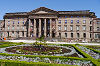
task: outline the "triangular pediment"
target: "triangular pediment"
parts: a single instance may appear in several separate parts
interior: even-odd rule
[[[58,12],[48,8],[44,7],[39,7],[41,8],[38,8],[28,13],[33,14],[41,14],[44,13],[42,14],[47,13],[56,13],[54,14],[58,13]]]

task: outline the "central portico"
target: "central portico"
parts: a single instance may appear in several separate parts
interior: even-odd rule
[[[58,12],[44,7],[40,7],[40,8],[34,10],[28,13],[29,17],[29,24],[28,28],[29,26],[28,31],[28,37],[37,37],[35,38],[43,36],[53,38],[51,37],[56,37],[57,35],[57,27],[58,29],[57,24],[57,22],[58,18],[57,20],[58,16],[57,18]]]

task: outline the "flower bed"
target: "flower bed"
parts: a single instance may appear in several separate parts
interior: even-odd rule
[[[53,45],[43,46],[38,46],[40,47],[36,46],[27,44],[23,45],[13,46],[5,48],[0,48],[0,53],[4,53],[13,54],[17,54],[30,55],[47,55],[56,56],[60,56],[73,57],[78,57],[83,58],[83,56],[79,54],[78,53],[72,46],[57,46]]]
[[[93,66],[93,63],[91,61],[85,60],[79,60],[69,59],[65,59],[61,58],[63,59],[59,58],[47,58],[33,57],[33,58],[21,56],[4,56],[0,55],[0,59],[7,60],[13,60],[20,61],[33,62],[41,62],[50,63],[59,64],[63,64],[74,65],[87,66]]]
[[[94,49],[98,51],[100,51],[100,46],[87,46],[90,48]]]
[[[95,59],[100,59],[100,54],[95,52],[94,51],[87,48],[86,47],[77,45],[77,47],[89,55]]]

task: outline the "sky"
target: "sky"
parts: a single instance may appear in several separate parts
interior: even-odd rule
[[[85,10],[90,10],[91,12],[95,12],[96,15],[99,19],[100,17],[100,0],[0,0],[0,20],[2,20],[4,15],[5,15],[5,13],[21,12],[29,12],[37,8],[41,7],[45,7],[58,11],[70,11]]]

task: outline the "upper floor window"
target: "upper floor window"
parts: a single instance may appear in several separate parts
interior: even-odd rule
[[[12,33],[13,37],[14,35],[14,30]]]
[[[77,20],[77,23],[79,23],[79,20]]]
[[[14,20],[13,23],[14,25]]]
[[[92,21],[90,21],[90,24],[92,24]]]
[[[73,16],[70,17],[73,18]]]
[[[10,21],[8,21],[8,24],[10,24]]]
[[[76,26],[76,30],[79,31],[79,26]]]
[[[85,18],[87,16],[82,16]]]
[[[77,16],[78,18],[80,17],[78,16]]]
[[[86,30],[86,26],[84,24],[83,29],[84,30]]]
[[[14,26],[12,26],[13,31],[14,30]]]
[[[86,22],[86,20],[83,20],[83,24],[87,23]]]
[[[22,26],[23,31],[24,30],[24,26]]]
[[[59,25],[58,28],[58,30],[61,30],[61,25]]]
[[[73,22],[73,20],[71,20],[71,25]]]
[[[100,22],[97,22],[97,24],[100,24]]]
[[[67,30],[67,25],[65,25],[64,28],[64,30]]]
[[[65,20],[65,24],[67,24],[67,20]]]
[[[67,16],[64,17],[67,18]]]
[[[10,29],[9,25],[8,27],[8,31]]]
[[[24,20],[23,23],[24,25]]]
[[[19,25],[19,20],[18,23]]]
[[[19,29],[19,25],[17,25],[17,29]]]
[[[71,24],[70,28],[71,32],[73,30],[73,26]]]
[[[61,20],[59,20],[59,24],[61,24]]]
[[[100,28],[98,27],[97,26],[97,31],[100,31]]]

